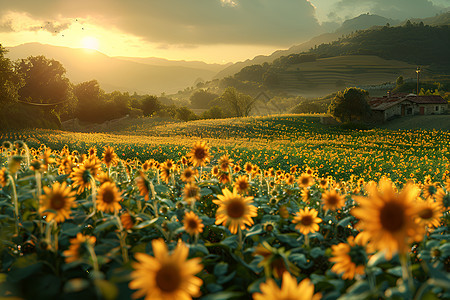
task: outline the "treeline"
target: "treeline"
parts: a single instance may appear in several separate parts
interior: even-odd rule
[[[450,45],[450,25],[434,26],[423,25],[423,22],[417,23],[412,23],[408,20],[405,25],[401,26],[392,27],[388,25],[371,29],[361,30],[328,44],[322,44],[313,49],[309,49],[309,54],[321,57],[331,57],[345,55],[375,55],[385,59],[393,59],[419,65],[430,65],[432,69],[437,72],[444,71],[448,72],[450,65],[450,57],[449,53]]]
[[[58,61],[41,56],[32,56],[14,62],[5,57],[6,50],[0,44],[0,130],[40,127],[56,129],[61,127],[61,121],[77,118],[80,122],[93,123],[100,123],[129,115],[133,117],[142,116],[156,116],[179,119],[184,121],[188,121],[202,118],[219,118],[248,116],[256,101],[248,95],[239,92],[233,87],[224,88],[223,93],[217,94],[201,89],[191,93],[190,101],[179,101],[171,99],[163,94],[159,97],[152,95],[140,95],[117,91],[106,93],[95,79],[74,85],[66,76],[66,71],[63,65]],[[197,115],[190,109],[200,109]]]

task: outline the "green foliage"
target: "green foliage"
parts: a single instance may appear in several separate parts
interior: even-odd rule
[[[157,112],[161,109],[161,104],[157,98],[156,96],[147,96],[142,102],[142,108],[144,116],[150,116]]]
[[[196,91],[191,95],[190,100],[191,106],[192,108],[201,109],[206,108],[208,107],[210,102],[216,98],[218,97],[218,95],[213,93],[211,93],[203,89],[201,89]]]
[[[444,72],[450,67],[450,57],[447,52],[450,47],[450,25],[438,26],[420,26],[409,21],[405,26],[389,27],[387,26],[358,31],[346,37],[328,44],[322,44],[308,52],[323,57],[328,57],[359,54],[360,55],[375,55],[387,59],[393,59],[407,62],[419,65],[432,65],[432,69],[437,71]]]
[[[201,118],[206,119],[221,119],[226,117],[226,115],[222,108],[218,106],[213,106],[208,110],[202,113]]]
[[[229,115],[236,117],[243,117],[248,116],[254,106],[256,100],[250,96],[240,93],[233,87],[228,87],[220,97],[213,101],[213,105],[217,105],[221,106],[225,110],[226,110]]]
[[[15,68],[18,75],[24,79],[24,84],[19,90],[19,99],[26,102],[50,104],[64,102],[64,104],[56,106],[56,111],[73,111],[76,104],[73,98],[70,82],[66,75],[66,71],[61,63],[53,59],[49,59],[42,55],[40,56],[31,56],[25,59],[22,59],[16,62]]]
[[[14,71],[12,62],[7,58],[4,57],[4,55],[7,51],[0,43],[0,111],[4,109],[4,105],[6,105],[17,101],[19,96],[18,92],[23,84],[23,80]]]
[[[4,105],[0,112],[0,131],[6,131],[14,129],[37,128],[60,129],[61,124],[58,113],[48,108],[44,108],[18,103],[9,103]]]
[[[371,111],[370,107],[368,103],[369,98],[369,94],[367,91],[357,88],[349,88],[338,92],[328,108],[328,112],[332,115],[338,119],[343,122],[352,122],[352,120],[359,120],[363,121],[366,117],[370,115]]]

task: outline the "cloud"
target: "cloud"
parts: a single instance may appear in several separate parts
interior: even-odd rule
[[[0,0],[0,14],[9,11],[26,12],[36,18],[64,24],[68,19],[83,18],[91,18],[97,20],[103,27],[114,27],[127,33],[140,37],[145,41],[164,44],[250,44],[273,45],[290,45],[304,40],[322,32],[321,28],[315,16],[315,7],[307,0],[163,0],[131,0],[127,1],[119,0],[89,0],[67,1],[45,0],[36,1],[32,0],[20,1]],[[46,30],[59,30],[51,27]]]
[[[9,20],[0,21],[0,32],[12,32],[14,31],[13,27],[13,23],[11,19],[7,19]]]
[[[372,14],[376,14],[385,17],[395,19],[422,18],[432,16],[440,12],[442,8],[436,5],[432,1],[426,0],[340,0],[335,5],[338,12],[352,12],[354,16],[364,13],[369,12]]]
[[[28,28],[27,30],[30,31],[35,31],[44,30],[49,32],[54,35],[56,35],[62,31],[68,29],[71,23],[69,22],[67,22],[60,24],[56,22],[48,22],[50,21],[46,22],[40,26],[33,26]]]

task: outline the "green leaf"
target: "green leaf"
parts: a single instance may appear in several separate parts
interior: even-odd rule
[[[316,248],[311,249],[310,254],[313,258],[317,258],[321,256],[324,256],[325,252],[325,251],[318,247],[314,247]]]
[[[226,274],[228,270],[228,264],[223,262],[219,262],[221,263],[216,264],[213,272],[216,277],[220,277]]]
[[[208,249],[203,245],[201,244],[198,244],[194,245],[189,245],[189,249],[192,254],[196,254],[194,253],[199,252],[206,254],[204,255],[208,255],[209,253]]]
[[[241,292],[233,292],[223,291],[225,292],[221,292],[209,295],[206,296],[201,298],[203,300],[227,300],[235,298],[242,299],[242,298],[244,294]]]
[[[157,221],[158,221],[159,218],[153,218],[153,219],[142,222],[137,225],[134,226],[133,229],[140,229],[144,228],[153,224]]]

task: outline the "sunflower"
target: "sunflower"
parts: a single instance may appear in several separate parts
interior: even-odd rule
[[[430,228],[435,228],[439,227],[441,222],[440,218],[443,216],[443,212],[442,207],[439,202],[435,202],[434,199],[430,198],[422,201],[419,197],[416,209],[417,209],[417,217],[416,221]]]
[[[190,153],[187,154],[187,156],[194,167],[201,166],[205,166],[210,160],[209,148],[206,144],[205,142],[199,142],[195,143]]]
[[[260,284],[261,293],[254,293],[252,296],[254,300],[289,300],[293,299],[312,300],[317,300],[321,299],[321,293],[314,294],[314,286],[308,278],[304,279],[298,285],[297,279],[287,272],[284,272],[282,278],[282,285],[280,289],[274,280],[270,279],[265,282]]]
[[[289,185],[291,185],[295,183],[295,176],[291,174],[287,173],[286,172],[285,178],[285,180],[284,178],[286,184]]]
[[[211,175],[215,177],[219,177],[218,176],[220,172],[220,170],[218,166],[214,166],[211,170]]]
[[[111,213],[119,211],[121,209],[121,205],[119,203],[122,199],[119,191],[115,184],[111,182],[106,182],[102,184],[98,190],[97,198],[96,203],[97,201],[97,209],[104,212],[111,212]]]
[[[237,191],[238,192],[243,194],[248,193],[250,186],[249,182],[248,181],[248,176],[244,175],[241,175],[235,180],[234,187]]]
[[[176,168],[176,166],[172,159],[167,159],[164,163],[166,167],[170,169],[171,170],[175,170]]]
[[[159,169],[160,173],[159,173],[162,180],[167,184],[169,183],[171,176],[171,167],[169,167],[166,163],[162,163],[161,165],[160,163],[160,167]]]
[[[245,197],[245,198],[238,194],[235,188],[232,193],[226,188],[222,190],[223,195],[217,195],[218,199],[212,201],[219,206],[216,213],[216,225],[222,224],[228,227],[231,233],[236,234],[239,228],[242,230],[246,228],[246,225],[250,226],[254,224],[252,217],[257,217],[257,208],[249,203],[251,203],[254,197]]]
[[[96,241],[96,238],[92,236],[86,236],[81,233],[77,233],[76,237],[70,240],[70,244],[69,249],[64,251],[63,254],[65,257],[65,262],[67,263],[71,263],[76,261],[80,259],[84,254],[88,253],[87,248],[88,247],[93,247]]]
[[[445,181],[445,186],[446,190],[450,192],[450,178],[447,178],[446,183]]]
[[[201,219],[193,212],[186,212],[184,216],[183,222],[185,231],[189,234],[193,236],[203,232],[204,224],[203,224]]]
[[[226,154],[222,156],[221,156],[218,162],[220,169],[224,172],[228,172],[230,168],[233,164],[233,159],[230,159],[228,155]]]
[[[295,174],[296,173],[298,169],[298,165],[294,165],[296,166],[293,166],[290,168],[290,172],[291,174]]]
[[[104,146],[104,151],[102,155],[102,162],[109,168],[111,165],[116,166],[119,160],[117,155],[114,151],[114,148],[109,146],[105,147]]]
[[[219,176],[219,182],[223,184],[225,184],[231,182],[231,179],[229,174],[224,172],[221,172]]]
[[[298,276],[300,272],[299,268],[288,259],[291,251],[285,251],[284,247],[276,248],[277,247],[272,247],[265,241],[256,247],[252,255],[255,256],[259,255],[264,258],[258,263],[258,267],[264,267],[266,277],[274,276],[276,279],[281,278],[284,273],[288,272],[296,276]]]
[[[139,290],[134,293],[132,297],[136,299],[145,296],[146,300],[152,299],[157,300],[174,299],[189,299],[200,296],[200,287],[202,284],[202,280],[194,275],[200,272],[204,268],[201,264],[201,258],[195,258],[187,260],[189,249],[184,243],[179,242],[176,248],[170,256],[165,242],[161,239],[156,239],[152,241],[154,257],[148,255],[143,253],[135,253],[136,262],[132,264],[134,270],[131,274],[132,280],[129,284],[129,288]]]
[[[191,169],[193,168],[189,167],[185,169],[184,170],[180,177],[183,182],[194,182],[196,177],[198,177],[198,171],[195,169]]]
[[[424,228],[415,221],[416,214],[415,201],[420,192],[419,188],[412,184],[407,184],[399,194],[395,192],[393,184],[390,180],[384,178],[380,180],[378,190],[376,184],[367,184],[366,187],[369,197],[354,197],[359,204],[359,207],[353,209],[351,213],[362,221],[359,223],[360,229],[367,232],[374,247],[379,250],[386,250],[385,258],[390,259],[394,253],[398,252],[403,253],[407,253],[409,244],[414,241],[419,241],[423,238]]]
[[[320,178],[318,182],[320,188],[321,188],[325,190],[328,186],[328,180],[325,178]]]
[[[51,188],[43,186],[44,194],[40,196],[40,205],[39,212],[44,214],[47,218],[47,220],[54,220],[59,223],[69,218],[71,213],[71,208],[75,206],[74,202],[76,193],[75,191],[72,191],[70,187],[68,187],[66,181],[61,184],[59,182],[55,182]]]
[[[107,172],[99,171],[97,178],[97,179],[100,183],[100,185],[101,185],[106,182],[113,182],[111,178],[109,176]]]
[[[244,167],[245,173],[246,171],[249,175],[250,174],[254,171],[253,166],[250,162],[246,162],[248,163],[245,163]]]
[[[334,189],[330,191],[325,191],[322,195],[323,209],[324,207],[325,211],[332,210],[336,210],[344,206],[345,204],[345,196],[341,195],[335,190]]]
[[[297,182],[300,188],[301,187],[308,188],[314,184],[314,178],[310,175],[306,173],[304,173],[298,178]]]
[[[331,271],[337,274],[342,274],[342,278],[345,280],[347,279],[351,280],[357,275],[363,275],[365,272],[365,266],[367,262],[367,256],[362,237],[360,234],[356,238],[352,236],[348,237],[347,243],[341,243],[337,245],[333,245],[331,248],[332,250],[332,256],[329,260],[330,262],[335,263],[331,269]]]
[[[55,159],[51,157],[52,153],[51,149],[49,148],[47,148],[41,155],[42,160],[46,170],[47,168],[48,170],[48,166],[55,163]]]
[[[235,173],[237,173],[241,171],[241,167],[237,164],[234,164],[233,171]]]
[[[303,234],[306,235],[309,233],[313,233],[319,230],[319,225],[317,224],[322,222],[322,219],[321,219],[317,217],[318,213],[315,209],[309,209],[309,207],[304,208],[306,209],[300,209],[296,214],[292,222],[297,225],[294,227],[297,229]]]
[[[180,160],[180,161],[183,166],[187,166],[189,161],[188,162],[188,158],[186,156],[182,156]]]
[[[426,199],[430,197],[432,197],[436,194],[437,190],[436,184],[432,183],[428,184],[426,184],[423,189],[423,197]]]
[[[70,176],[73,181],[73,185],[78,188],[78,194],[82,193],[86,189],[91,188],[91,179],[95,180],[98,176],[100,167],[100,163],[96,158],[92,158],[87,160],[81,165],[79,167],[75,167],[72,172]]]
[[[184,195],[183,196],[183,200],[190,204],[194,201],[194,202],[200,199],[200,188],[194,183],[187,183],[184,188],[183,191]]]
[[[95,157],[93,156],[97,157],[97,148],[95,147],[90,147],[88,151],[88,154],[89,158],[91,157]]]
[[[302,188],[301,193],[302,201],[308,203],[309,203],[310,199],[311,199],[311,195],[310,190],[306,188]]]
[[[124,229],[126,230],[130,230],[135,224],[135,218],[128,212],[124,212],[120,217],[121,222]]]
[[[150,186],[150,182],[146,179],[145,175],[141,172],[140,173],[140,177],[139,175],[136,179],[136,184],[138,188],[140,195],[143,196],[146,201],[149,201]]]
[[[4,167],[1,169],[0,170],[0,183],[1,187],[5,187],[9,182],[9,174],[8,170]]]
[[[445,208],[448,208],[450,205],[450,194],[447,192],[446,192],[441,188],[439,188],[435,196],[436,201],[440,204],[439,205]],[[446,190],[448,191],[450,190]]]

